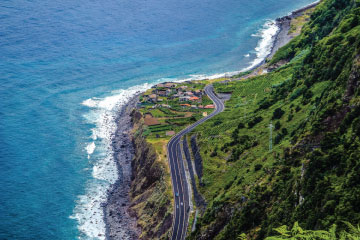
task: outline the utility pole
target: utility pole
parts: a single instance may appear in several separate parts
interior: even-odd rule
[[[269,150],[271,153],[272,149],[272,141],[273,139],[272,134],[273,130],[273,126],[272,122],[270,122],[269,127],[270,132],[269,141]]]

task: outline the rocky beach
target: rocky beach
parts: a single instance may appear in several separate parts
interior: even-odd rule
[[[108,193],[107,201],[104,205],[104,215],[106,226],[106,233],[107,239],[138,239],[141,234],[141,230],[137,221],[137,216],[131,208],[133,203],[130,196],[133,176],[135,168],[131,165],[134,158],[134,144],[131,138],[131,131],[133,126],[131,113],[137,105],[140,93],[129,100],[128,104],[122,107],[119,112],[116,120],[117,128],[116,132],[113,138],[112,145],[114,156],[118,170],[118,174],[119,178],[111,188]],[[276,51],[297,35],[289,33],[292,20],[302,15],[307,10],[316,6],[320,2],[316,2],[312,4],[291,13],[290,15],[276,19],[276,24],[279,29],[273,40],[273,45],[270,53],[267,58],[272,58]],[[252,70],[259,68],[248,76],[258,75],[263,70],[261,66],[265,64],[265,60],[259,65],[255,66]]]
[[[354,141],[359,128],[357,105],[360,101],[356,90],[360,59],[360,0],[280,0],[168,1],[162,0],[100,1],[3,1],[1,37],[0,140],[0,187],[0,239],[62,239],[97,240],[116,239],[163,240],[180,233],[180,239],[236,239],[245,233],[248,239],[265,239],[277,227],[285,224],[290,229],[296,220],[304,230],[328,230],[331,224],[344,220],[356,225],[360,222],[356,192],[359,188],[353,180],[356,172],[358,142]],[[183,159],[179,160],[178,150],[172,150],[180,168],[184,162],[184,175],[179,167],[175,174],[173,161],[169,141],[187,127],[210,115],[216,107],[204,90],[210,83],[220,99],[222,92],[228,96],[225,113],[201,123],[181,140]],[[328,169],[311,168],[311,163],[319,163]],[[324,175],[330,181],[321,181]]]
[[[132,128],[131,117],[130,115],[132,110],[136,107],[139,95],[135,95],[126,105],[121,108],[116,119],[117,129],[112,142],[112,146],[116,163],[118,170],[118,174],[119,178],[116,182],[110,189],[108,193],[107,201],[104,207],[104,215],[106,226],[106,233],[107,239],[137,239],[140,231],[137,226],[135,217],[131,215],[129,209],[131,202],[129,194],[131,182],[131,162],[134,155],[134,148],[131,139],[130,132]]]
[[[285,45],[293,39],[296,35],[296,33],[290,33],[291,24],[292,20],[304,14],[304,12],[316,6],[320,3],[320,1],[316,1],[316,2],[294,11],[290,14],[286,16],[276,19],[276,23],[279,28],[279,30],[275,38],[275,39],[271,53],[268,57],[268,58],[272,58],[278,49],[279,49]]]

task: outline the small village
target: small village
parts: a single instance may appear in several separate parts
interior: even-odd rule
[[[177,130],[196,121],[212,112],[215,107],[212,102],[203,91],[204,85],[203,83],[190,81],[179,83],[169,82],[156,84],[149,90],[142,94],[138,107],[143,116],[144,124],[146,127],[144,134],[154,138],[170,137],[176,134]]]

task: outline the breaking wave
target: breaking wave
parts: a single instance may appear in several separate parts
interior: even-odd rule
[[[117,114],[121,107],[125,105],[129,100],[137,94],[144,91],[149,88],[149,84],[143,84],[124,90],[113,91],[110,96],[102,98],[90,98],[81,103],[90,109],[84,116],[86,123],[93,124],[95,127],[91,129],[91,134],[89,137],[92,141],[85,144],[84,150],[86,151],[89,162],[92,167],[91,172],[92,178],[86,184],[85,194],[78,196],[73,214],[70,218],[77,220],[80,233],[79,239],[97,239],[101,240],[105,239],[105,225],[103,211],[103,205],[107,199],[107,192],[111,185],[116,182],[118,176],[117,167],[113,156],[112,141],[113,135],[116,130],[116,120]]]

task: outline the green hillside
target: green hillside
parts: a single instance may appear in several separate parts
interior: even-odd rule
[[[286,63],[267,74],[245,80],[213,84],[217,92],[232,93],[231,99],[226,102],[226,110],[220,114],[196,128],[192,134],[196,133],[203,164],[203,176],[198,187],[207,203],[206,209],[198,219],[195,231],[190,234],[189,239],[238,239],[244,233],[248,239],[259,239],[278,234],[274,229],[284,225],[291,226],[297,221],[302,228],[311,230],[328,229],[335,223],[339,232],[347,228],[343,221],[357,225],[360,221],[360,96],[359,88],[360,80],[360,0],[324,0],[316,9],[308,23],[304,27],[301,34],[284,47],[280,49],[268,65]],[[272,123],[272,139],[270,136]]]

